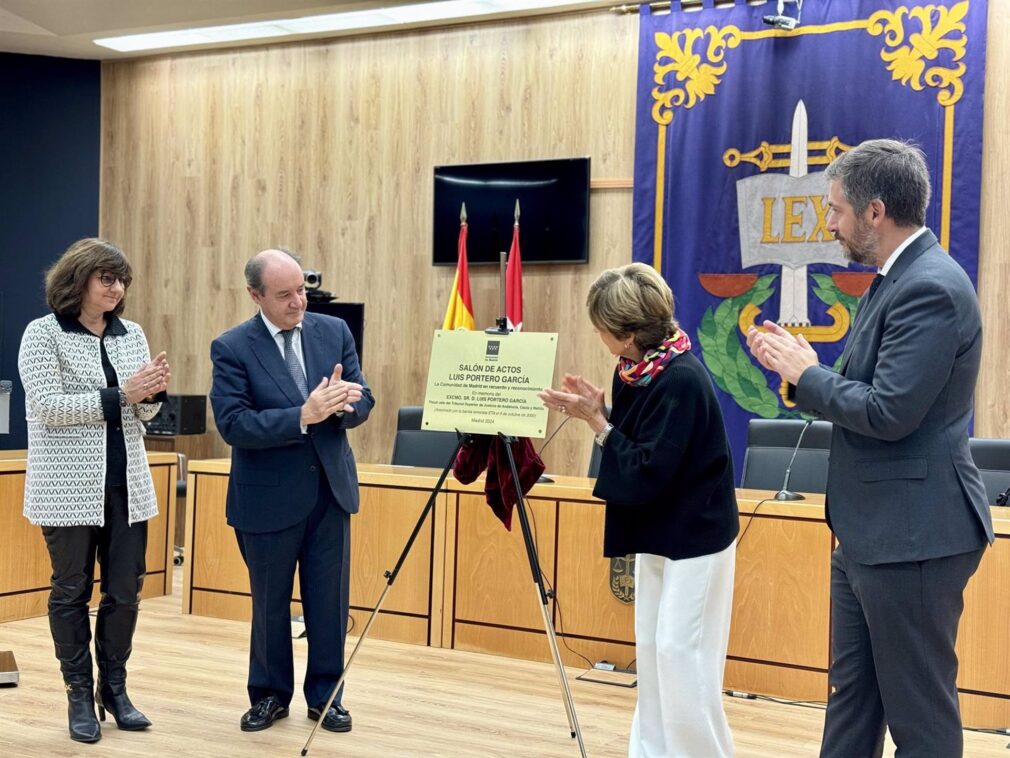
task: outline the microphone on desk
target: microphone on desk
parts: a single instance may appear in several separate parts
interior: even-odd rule
[[[808,419],[802,429],[786,470],[782,487],[776,494],[774,498],[777,501],[794,501],[806,499],[803,495],[793,492],[788,489],[792,466],[802,442],[803,437],[812,424],[815,419]]]

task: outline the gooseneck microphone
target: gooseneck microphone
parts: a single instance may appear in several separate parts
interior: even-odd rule
[[[786,470],[782,487],[776,494],[774,498],[777,501],[794,501],[806,499],[803,495],[793,492],[788,489],[791,472],[792,467],[805,434],[812,424],[815,419],[808,419],[805,423],[801,431]]]

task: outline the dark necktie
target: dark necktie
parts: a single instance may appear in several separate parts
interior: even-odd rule
[[[881,274],[876,274],[869,287],[862,305],[864,309],[873,297],[885,277]]]
[[[290,373],[303,399],[307,399],[308,395],[307,381],[303,370],[295,354],[292,338],[294,333],[294,329],[281,331],[284,342],[284,359]]]

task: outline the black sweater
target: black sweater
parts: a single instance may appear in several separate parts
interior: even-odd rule
[[[604,555],[609,557],[635,553],[655,554],[676,560],[717,553],[731,545],[739,530],[732,461],[720,408],[709,375],[701,363],[688,352],[674,357],[648,386],[638,387],[625,384],[615,372],[612,390],[613,407],[610,420],[614,427],[604,446],[594,495],[606,502]]]

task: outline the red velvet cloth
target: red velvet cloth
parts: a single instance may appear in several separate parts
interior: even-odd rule
[[[454,477],[463,484],[473,482],[486,467],[487,471],[485,486],[486,499],[496,516],[500,519],[507,529],[511,530],[511,519],[514,505],[519,501],[502,439],[496,435],[470,435],[458,453],[453,468]],[[521,437],[513,441],[512,450],[523,496],[527,493],[544,472],[545,466],[529,438]]]

